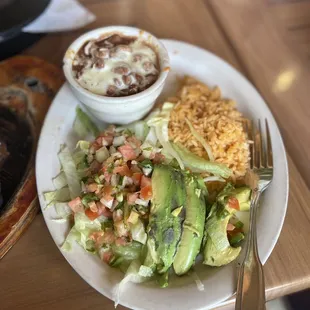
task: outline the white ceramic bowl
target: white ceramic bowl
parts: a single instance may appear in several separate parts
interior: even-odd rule
[[[121,26],[111,26],[96,29],[86,33],[75,40],[69,47],[65,54],[63,61],[64,63],[63,68],[66,78],[69,83],[74,94],[97,119],[108,123],[127,124],[143,117],[151,110],[157,98],[161,92],[170,69],[169,56],[163,44],[155,37],[149,33],[137,28]],[[95,94],[84,88],[78,83],[74,77],[72,70],[72,63],[76,54],[85,41],[92,39],[96,39],[106,33],[112,33],[114,32],[120,33],[126,36],[135,36],[143,39],[152,45],[156,51],[159,59],[160,71],[159,76],[155,83],[145,90],[139,93],[133,95],[121,97],[111,97]]]

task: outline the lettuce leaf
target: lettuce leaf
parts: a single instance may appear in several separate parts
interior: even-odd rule
[[[66,202],[70,200],[71,196],[70,197],[70,192],[68,187],[65,187],[54,191],[46,192],[42,195],[44,195],[44,198],[47,204],[47,207],[57,202]]]
[[[67,146],[63,145],[60,150],[60,151],[58,155],[61,165],[67,180],[71,198],[72,199],[80,195],[81,190],[81,186],[77,171],[75,164],[75,163],[69,150]]]
[[[124,257],[125,260],[132,260],[139,259],[140,255],[141,255],[142,245],[141,243],[134,241],[129,244],[122,246],[118,246],[114,244],[112,246],[112,250],[115,255],[119,257]]]
[[[94,241],[90,239],[91,233],[95,232],[102,231],[100,222],[97,218],[92,222],[83,212],[75,213],[74,218],[75,225],[73,226],[60,249],[67,251],[71,250],[74,241],[81,245],[85,250],[91,252],[95,252],[94,245]]]
[[[68,185],[67,179],[65,174],[62,170],[57,176],[53,178],[53,183],[56,189],[60,189]]]
[[[137,241],[143,244],[146,244],[147,239],[147,235],[145,231],[145,228],[141,220],[142,219],[138,219],[138,220],[134,225],[130,225],[130,228],[133,240]]]
[[[73,127],[74,130],[79,137],[83,139],[84,138],[90,133],[96,137],[99,133],[99,129],[98,128],[87,114],[79,107],[77,107],[76,110],[76,117],[74,122]]]
[[[168,154],[172,157],[176,159],[179,165],[182,170],[184,169],[184,165],[182,160],[169,141],[168,127],[171,109],[172,110],[175,104],[167,102],[163,105],[161,112],[148,120],[147,122],[148,126],[153,127],[154,127],[157,139],[158,139],[163,148],[163,152]]]
[[[140,261],[138,260],[133,260],[129,266],[126,273],[124,277],[120,282],[120,283],[116,285],[113,291],[113,299],[115,304],[115,308],[119,304],[120,296],[126,285],[127,284],[131,282],[136,283],[141,283],[146,281],[149,280],[149,277],[145,277],[139,273],[141,265]],[[142,274],[144,273],[145,270],[142,270]]]

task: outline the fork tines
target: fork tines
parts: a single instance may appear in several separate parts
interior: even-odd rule
[[[258,118],[258,124],[256,127],[253,121],[247,121],[245,124],[245,129],[248,135],[248,138],[250,142],[249,148],[250,150],[250,168],[252,169],[269,168],[273,168],[273,160],[271,139],[269,127],[267,119],[265,119],[266,140],[262,132],[262,127],[261,122]]]

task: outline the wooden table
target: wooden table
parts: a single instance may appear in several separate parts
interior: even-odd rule
[[[114,24],[133,25],[147,30],[162,38],[170,38],[186,41],[202,47],[220,56],[248,77],[266,99],[280,127],[288,154],[290,177],[290,192],[287,216],[278,242],[265,267],[267,298],[271,299],[310,287],[310,248],[309,244],[310,228],[310,119],[309,98],[310,64],[309,60],[310,42],[310,1],[268,0],[204,0],[84,0],[84,4],[97,16],[97,21],[83,29],[69,33],[49,34],[24,53],[41,57],[60,66],[65,49],[79,35],[93,28]],[[21,239],[0,263],[0,309],[46,309],[113,309],[113,303],[98,293],[79,277],[64,259],[52,240],[40,213]],[[217,308],[230,310],[233,306],[233,299],[225,305]]]

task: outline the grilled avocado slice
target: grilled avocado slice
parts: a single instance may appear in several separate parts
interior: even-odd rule
[[[147,229],[148,239],[148,248],[147,259],[144,263],[145,265],[152,266],[156,265],[156,271],[161,274],[166,273],[172,264],[181,235],[181,224],[184,217],[184,213],[181,209],[185,202],[186,196],[186,192],[184,178],[182,172],[170,166],[164,165],[155,165],[152,177],[152,186],[153,194],[150,211],[149,224]]]
[[[174,270],[177,275],[182,275],[188,272],[195,260],[197,255],[198,255],[203,237],[206,212],[206,204],[205,197],[206,189],[201,187],[196,178],[191,175],[185,176],[186,184],[186,192],[187,196],[185,206],[185,219],[182,226],[182,234],[174,260],[173,264]]]

